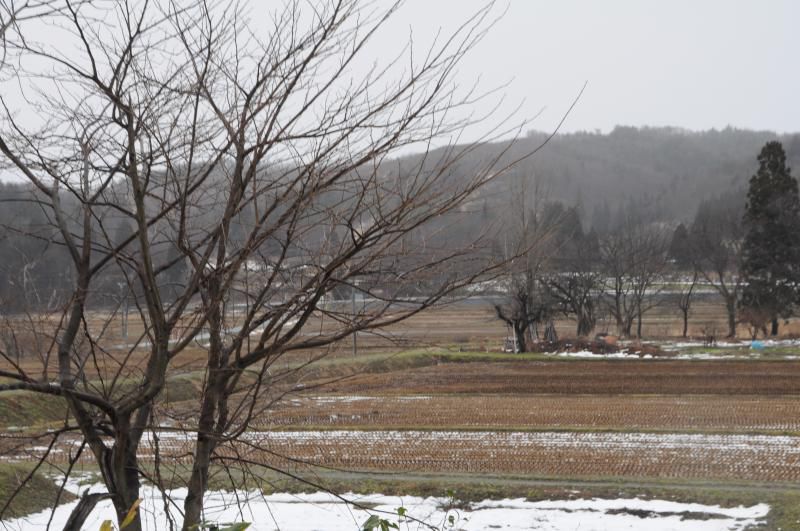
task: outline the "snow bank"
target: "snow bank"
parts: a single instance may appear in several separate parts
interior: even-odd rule
[[[376,511],[395,513],[398,507],[406,507],[409,515],[440,526],[449,514],[455,515],[458,529],[473,531],[500,528],[507,530],[537,529],[542,530],[591,530],[647,529],[653,531],[727,531],[741,530],[758,523],[769,513],[769,505],[760,504],[749,507],[722,508],[717,506],[656,500],[624,499],[588,499],[529,502],[522,499],[488,500],[470,505],[468,510],[445,512],[441,507],[447,503],[445,499],[373,495],[361,496],[350,493],[343,496],[347,499],[371,507]],[[353,507],[326,493],[262,495],[258,492],[240,493],[238,500],[232,493],[216,492],[205,497],[206,521],[223,523],[237,521],[251,522],[253,531],[280,529],[284,531],[330,530],[356,530],[368,517],[371,512]],[[141,508],[145,529],[154,530],[169,528],[162,498],[153,488],[147,487],[142,492],[144,500]],[[27,517],[3,523],[6,529],[44,530],[51,512],[44,511]],[[102,502],[87,521],[86,529],[98,529],[103,520],[114,518],[110,502]],[[62,528],[75,502],[56,508],[51,529]],[[181,508],[186,489],[177,489],[169,493],[177,507]],[[180,526],[179,510],[173,510],[175,523]],[[401,529],[417,529],[417,524],[409,523],[407,527],[401,524]]]

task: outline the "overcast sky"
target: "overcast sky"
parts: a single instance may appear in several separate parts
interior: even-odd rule
[[[480,75],[484,86],[512,81],[506,92],[509,104],[524,101],[523,113],[532,116],[543,107],[547,108],[534,128],[548,130],[555,125],[585,82],[589,82],[583,97],[565,124],[564,130],[610,130],[616,125],[671,125],[697,130],[730,126],[786,132],[800,131],[800,0],[508,0],[499,2],[497,12],[508,11],[458,73],[466,84]],[[480,0],[409,0],[381,38],[380,43],[403,41],[412,29],[416,40],[441,28],[445,32],[486,3]]]

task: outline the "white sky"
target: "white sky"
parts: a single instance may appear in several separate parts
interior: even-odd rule
[[[506,92],[509,106],[524,102],[522,113],[529,117],[546,108],[533,128],[547,130],[554,127],[586,80],[587,90],[562,130],[610,130],[616,125],[671,125],[697,130],[730,126],[784,132],[800,131],[800,0],[504,0],[498,2],[496,12],[508,11],[462,67],[458,75],[467,85],[480,75],[485,88],[512,81]],[[379,48],[407,40],[410,29],[418,41],[441,28],[446,33],[487,2],[480,0],[407,0],[405,6],[375,43]]]

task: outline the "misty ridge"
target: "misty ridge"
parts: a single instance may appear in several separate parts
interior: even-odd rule
[[[525,180],[527,193],[538,203],[557,203],[577,208],[584,229],[603,233],[628,217],[672,225],[691,222],[702,202],[737,196],[743,201],[748,181],[756,169],[755,156],[766,141],[777,139],[785,146],[789,167],[800,167],[800,133],[787,134],[731,128],[695,132],[675,127],[638,127],[618,126],[608,133],[582,132],[552,134],[534,130],[512,141],[479,144],[468,149],[447,169],[449,184],[472,177],[473,168],[495,161],[498,166],[531,152],[546,142],[534,155],[517,163],[501,177],[478,189],[460,210],[458,223],[477,229],[502,215],[521,180]],[[31,195],[37,194],[29,185],[6,179],[0,182],[0,199],[6,204],[0,213],[4,241],[14,237],[8,227],[46,226],[43,212],[26,204]],[[421,154],[413,154],[382,162],[385,180],[408,179],[421,169],[432,171],[454,146]],[[222,167],[211,181],[203,203],[194,205],[200,225],[219,217],[225,190],[225,171]],[[276,190],[293,174],[290,161],[259,169],[274,180]],[[122,202],[131,193],[126,183],[121,180],[111,192]],[[70,194],[64,193],[64,201],[70,202]],[[168,187],[157,185],[165,194]],[[114,225],[113,230],[125,231]]]
[[[556,134],[541,151],[513,168],[511,177],[492,183],[483,190],[481,199],[491,211],[502,210],[509,200],[510,180],[523,178],[535,182],[545,201],[555,201],[579,208],[584,228],[603,232],[626,216],[642,217],[651,222],[661,222],[673,225],[692,221],[701,203],[724,197],[739,197],[743,203],[748,181],[757,168],[756,156],[764,143],[770,140],[778,140],[785,146],[789,167],[800,167],[800,133],[780,135],[767,131],[755,131],[732,128],[695,132],[673,127],[646,127],[642,128],[619,126],[607,134],[584,132]],[[521,153],[534,148],[547,138],[547,133],[535,131],[517,141],[514,151]],[[495,153],[501,145],[484,145],[482,155],[488,157]],[[529,184],[528,191],[533,194],[534,187]]]
[[[766,131],[729,129],[694,132],[672,127],[617,127],[608,134],[581,132],[555,135],[534,131],[511,142],[482,143],[465,150],[455,162],[449,161],[443,191],[471,178],[472,168],[520,157],[548,141],[536,154],[516,164],[504,175],[477,189],[460,208],[409,233],[403,242],[424,254],[468,244],[477,234],[484,234],[487,251],[503,256],[503,235],[515,222],[508,204],[518,201],[522,189],[529,209],[551,203],[574,209],[584,231],[602,235],[631,219],[672,228],[691,223],[702,203],[708,209],[713,203],[735,211],[743,208],[747,182],[756,169],[755,156],[763,143],[778,138],[786,148],[788,166],[800,166],[800,134],[779,135]],[[51,224],[47,210],[33,207],[38,193],[29,185],[8,181],[0,184],[0,199],[4,206],[0,211],[0,254],[5,258],[0,266],[0,297],[7,302],[7,311],[31,296],[24,293],[31,285],[49,298],[68,287],[71,277],[60,265],[67,257],[67,251]],[[308,231],[302,242],[286,252],[300,262],[312,256],[319,260],[327,242],[348,237],[341,230],[328,226],[324,216],[307,216]],[[422,155],[409,155],[383,162],[380,173],[387,182],[408,180],[421,171],[434,171],[440,160],[447,159],[447,152],[441,149]],[[208,182],[203,202],[193,205],[193,222],[202,227],[223,215],[226,173],[224,164]],[[170,265],[177,256],[169,224],[159,224],[160,237],[154,246],[157,262],[173,272],[164,276],[171,281],[182,276],[181,264]],[[109,209],[103,220],[111,242],[120,242],[134,232],[130,223]],[[260,169],[273,180],[276,191],[281,189],[280,182],[294,174],[288,161]],[[252,208],[246,207],[233,223],[230,237],[234,245],[238,235],[252,231]],[[123,180],[112,186],[109,193],[122,205],[131,201],[127,183]],[[281,251],[274,241],[263,244],[262,251],[267,257]],[[77,213],[79,209],[70,193],[62,192],[64,205]],[[319,198],[322,204],[334,204],[337,200],[335,192]],[[154,185],[155,196],[167,192],[168,186]],[[103,291],[116,292],[116,281],[110,281]],[[74,230],[81,224],[76,216]]]

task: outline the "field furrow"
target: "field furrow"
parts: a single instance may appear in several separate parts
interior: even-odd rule
[[[328,426],[386,428],[420,428],[519,429],[523,428],[542,429],[623,429],[627,431],[645,430],[787,432],[800,430],[800,397],[749,396],[745,397],[687,395],[683,396],[529,395],[489,395],[426,395],[404,396],[334,395],[291,398],[280,403],[276,409],[258,419],[257,425],[261,430],[276,427]]]

